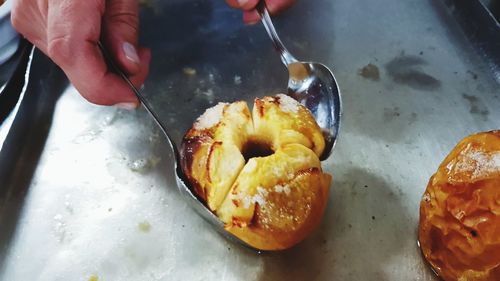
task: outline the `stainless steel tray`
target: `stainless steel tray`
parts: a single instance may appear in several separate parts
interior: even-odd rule
[[[430,176],[457,141],[469,133],[500,128],[500,89],[490,65],[468,40],[446,7],[438,1],[425,0],[335,1],[299,1],[289,12],[274,20],[285,43],[298,58],[320,61],[332,67],[342,90],[345,111],[340,138],[331,158],[322,164],[334,177],[328,207],[320,228],[304,242],[285,252],[259,254],[229,242],[216,233],[184,203],[176,188],[172,168],[172,157],[164,140],[144,110],[130,112],[87,104],[71,86],[61,96],[53,114],[29,115],[38,112],[52,112],[50,107],[35,107],[16,116],[45,116],[32,119],[30,126],[9,132],[11,152],[1,151],[3,173],[0,179],[0,280],[89,280],[93,276],[103,280],[435,280],[422,260],[416,242],[419,201]],[[256,96],[284,91],[286,84],[286,74],[261,25],[246,27],[240,23],[240,14],[226,7],[222,1],[151,1],[142,12],[142,42],[153,49],[152,73],[145,85],[145,93],[178,142],[195,117],[217,101],[251,100]],[[58,92],[49,76],[30,82],[47,95]],[[368,63],[377,67],[378,75],[362,70]],[[196,69],[195,76],[183,73],[185,67]],[[33,68],[32,75],[47,73]],[[35,95],[28,89],[25,98]]]

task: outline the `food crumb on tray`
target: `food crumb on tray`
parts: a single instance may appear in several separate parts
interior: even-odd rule
[[[138,229],[142,232],[146,233],[150,231],[151,227],[150,223],[147,221],[143,221],[138,224]]]
[[[197,73],[196,69],[195,69],[191,67],[184,67],[182,70],[185,75],[192,76],[196,75]]]

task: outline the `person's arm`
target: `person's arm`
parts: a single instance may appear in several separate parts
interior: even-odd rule
[[[116,61],[129,76],[131,80],[136,86],[140,86],[145,81],[149,68],[150,54],[149,50],[138,46],[138,0],[15,0],[11,17],[13,25],[17,30],[62,68],[70,80],[83,97],[93,103],[103,105],[118,105],[125,108],[136,108],[140,102],[125,82],[117,75],[111,72],[108,68],[98,47],[97,42],[102,39]]]
[[[258,22],[260,20],[259,16],[255,10],[256,5],[261,0],[226,0],[229,6],[239,9],[244,10],[243,17],[244,22],[249,24]],[[267,8],[271,14],[276,14],[286,9],[294,4],[295,0],[266,0],[266,4]]]

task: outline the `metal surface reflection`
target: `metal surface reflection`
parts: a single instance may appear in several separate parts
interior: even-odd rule
[[[132,112],[89,104],[70,86],[59,100],[52,119],[39,106],[30,108],[42,117],[16,134],[19,141],[10,147],[42,152],[36,165],[31,158],[11,158],[4,164],[10,172],[1,174],[17,178],[0,189],[16,190],[10,198],[2,194],[0,230],[2,236],[0,280],[89,280],[92,275],[104,280],[424,280],[435,280],[415,245],[419,203],[429,178],[444,157],[460,138],[474,132],[498,129],[500,117],[500,91],[488,65],[468,41],[450,13],[438,0],[395,0],[363,1],[347,0],[300,1],[282,16],[273,19],[283,40],[295,55],[334,66],[335,75],[342,88],[344,111],[342,132],[331,158],[323,162],[323,169],[334,176],[329,204],[321,225],[313,235],[289,251],[271,254],[259,254],[231,242],[214,232],[183,200],[177,188],[171,151],[145,109]],[[226,7],[224,1],[188,0],[152,1],[141,13],[141,42],[152,49],[153,61],[144,92],[177,144],[196,118],[208,107],[220,101],[251,100],[256,96],[286,92],[287,76],[261,25],[243,26],[240,12]],[[31,137],[51,127],[45,145]],[[197,70],[193,76],[183,73],[185,66]],[[379,75],[370,75],[363,71],[368,65]],[[39,81],[39,89],[51,89]],[[32,176],[25,167],[34,166]]]

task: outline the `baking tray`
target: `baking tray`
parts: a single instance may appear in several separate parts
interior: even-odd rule
[[[448,6],[439,1],[415,0],[402,1],[318,0],[301,1],[275,21],[284,42],[298,58],[323,62],[333,69],[343,94],[344,116],[340,137],[331,157],[322,165],[334,177],[326,213],[317,231],[294,248],[283,252],[259,254],[228,241],[215,232],[182,201],[173,178],[172,156],[164,139],[143,109],[131,112],[88,104],[70,87],[64,90],[51,116],[7,136],[19,136],[12,145],[26,152],[2,159],[2,168],[11,172],[1,174],[0,263],[0,280],[127,280],[435,280],[434,276],[422,260],[416,241],[419,201],[429,178],[449,151],[462,137],[475,132],[500,128],[500,90],[490,63],[468,38]],[[150,76],[145,84],[144,91],[177,143],[196,116],[218,101],[251,100],[256,96],[285,91],[286,73],[261,25],[243,26],[239,12],[227,8],[222,1],[152,1],[141,11],[141,41],[152,48],[153,58]],[[49,88],[54,82],[37,79],[38,90]],[[195,75],[188,75],[182,70],[187,67],[197,70]],[[371,63],[379,72],[362,70]]]

